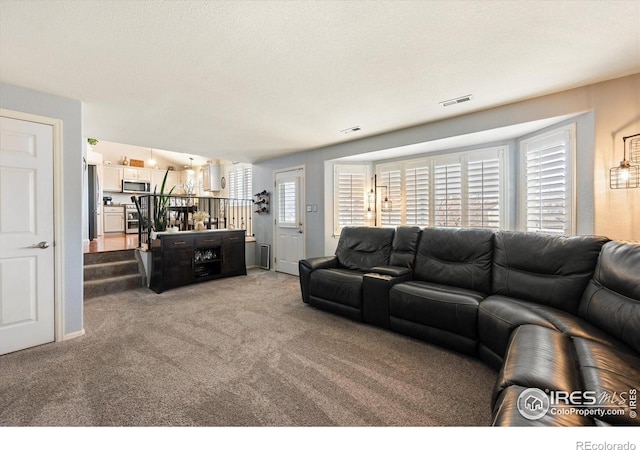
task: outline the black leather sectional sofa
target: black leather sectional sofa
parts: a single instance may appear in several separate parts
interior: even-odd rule
[[[588,236],[567,237],[532,233],[470,229],[400,227],[396,229],[365,227],[343,228],[335,256],[305,259],[299,262],[302,297],[305,303],[352,319],[388,329],[480,358],[498,371],[492,402],[494,425],[639,425],[636,395],[640,385],[640,243],[611,241],[604,237]]]

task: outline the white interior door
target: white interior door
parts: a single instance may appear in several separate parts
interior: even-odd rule
[[[49,125],[2,117],[0,121],[0,355],[53,341],[55,337],[54,297],[53,158],[53,127]]]
[[[304,172],[303,168],[275,173],[275,233],[276,237],[275,254],[275,267],[276,271],[298,276],[298,261],[304,258],[304,226],[302,213],[304,198]]]

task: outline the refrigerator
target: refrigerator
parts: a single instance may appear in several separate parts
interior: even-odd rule
[[[88,217],[89,221],[88,228],[88,238],[90,241],[96,239],[98,235],[98,226],[100,203],[101,202],[100,183],[98,169],[96,165],[88,164]]]

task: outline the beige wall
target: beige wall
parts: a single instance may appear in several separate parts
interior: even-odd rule
[[[609,169],[619,164],[623,156],[623,136],[640,133],[640,75],[634,76],[594,85],[585,88],[585,95],[589,98],[592,108],[595,112],[595,151],[594,174],[595,232],[615,239],[640,240],[640,189],[610,190],[608,181]]]

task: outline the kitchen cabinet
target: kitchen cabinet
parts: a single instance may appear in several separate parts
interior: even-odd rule
[[[136,180],[137,178],[137,169],[129,167],[122,168],[123,172],[123,179],[128,180]]]
[[[203,191],[219,191],[221,187],[220,186],[220,168],[219,164],[207,164],[203,166]]]
[[[124,167],[123,170],[123,179],[128,180],[147,181],[152,182],[151,175],[151,169],[144,169],[129,167]]]
[[[166,172],[165,170],[152,170],[151,173],[151,194],[156,188],[156,193],[159,193],[161,188],[163,179]],[[174,171],[168,171],[164,194],[168,193],[170,189],[178,184],[178,173]]]
[[[226,277],[246,274],[245,247],[245,232],[241,230],[211,230],[202,232],[161,233],[151,242],[152,262],[150,288],[158,293],[181,286]]]
[[[108,192],[121,192],[122,188],[123,171],[124,170],[120,167],[106,166],[103,167],[103,191]]]
[[[149,169],[137,169],[137,180],[142,181],[146,181],[151,182],[151,177],[152,171]]]
[[[120,206],[105,206],[103,211],[104,223],[103,229],[104,233],[125,233],[125,214],[124,207]]]

